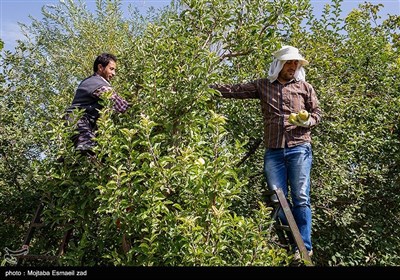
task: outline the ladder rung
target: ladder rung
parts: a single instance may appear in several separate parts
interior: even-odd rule
[[[38,228],[43,227],[46,225],[43,223],[31,223],[30,227],[33,228]]]
[[[58,259],[58,256],[39,255],[19,255],[21,256],[16,256],[17,258],[22,259],[39,259],[54,260]]]
[[[278,229],[286,230],[287,231],[291,231],[290,227],[287,225],[276,225],[274,226]]]

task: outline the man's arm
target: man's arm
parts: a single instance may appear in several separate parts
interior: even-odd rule
[[[213,89],[217,90],[221,93],[224,98],[233,98],[240,99],[255,98],[259,98],[259,96],[255,83],[251,82],[249,83],[238,84],[230,85],[215,85],[209,86]]]
[[[121,113],[125,112],[128,108],[129,106],[128,102],[121,97],[114,91],[112,87],[108,86],[102,86],[93,93],[93,95],[100,98],[101,95],[105,92],[112,91],[112,94],[110,98],[113,102],[113,109],[118,112]]]
[[[319,102],[317,97],[315,91],[311,85],[309,87],[309,91],[310,95],[309,96],[305,101],[306,110],[302,110],[307,112],[309,116],[305,119],[300,117],[296,114],[292,113],[289,117],[289,123],[294,124],[292,125],[299,126],[309,128],[316,126],[321,120],[321,114],[322,116],[321,110],[319,106]]]
[[[310,118],[309,117],[310,123],[310,127],[314,127],[315,126],[320,122],[322,117],[322,113],[321,109],[319,105],[319,101],[317,97],[316,93],[313,87],[311,85],[311,91],[310,96],[305,106],[309,108]]]

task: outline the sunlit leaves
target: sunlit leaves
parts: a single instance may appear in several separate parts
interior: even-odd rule
[[[288,255],[274,245],[269,209],[260,201],[264,180],[262,174],[263,145],[245,161],[240,162],[253,144],[262,137],[262,118],[258,100],[224,100],[211,88],[210,84],[243,82],[266,75],[271,58],[270,53],[282,44],[295,44],[311,63],[307,68],[307,79],[316,89],[324,113],[322,123],[313,131],[314,163],[312,178],[313,235],[316,253],[315,262],[322,265],[398,265],[398,247],[399,162],[400,108],[398,74],[400,68],[398,46],[399,19],[395,15],[379,23],[379,6],[365,4],[342,19],[341,0],[334,0],[324,11],[320,19],[311,16],[310,1],[248,1],[243,0],[173,1],[171,8],[144,16],[133,10],[130,18],[122,18],[120,1],[96,0],[96,12],[89,12],[84,1],[66,0],[43,8],[43,18],[23,27],[27,38],[19,43],[15,53],[4,52],[1,63],[3,84],[0,99],[0,198],[6,226],[1,228],[3,246],[18,245],[38,199],[42,198],[48,205],[45,212],[46,221],[56,227],[73,221],[76,236],[62,262],[69,265],[287,265]],[[105,95],[98,125],[96,157],[85,157],[75,152],[70,139],[81,112],[75,112],[70,123],[66,123],[63,115],[80,80],[91,74],[94,56],[103,51],[113,52],[118,58],[118,72],[112,86],[132,105],[124,115],[113,112],[111,103]],[[42,235],[45,241],[56,237],[52,230]],[[121,249],[123,236],[130,246],[126,253]],[[46,247],[39,240],[37,247]]]

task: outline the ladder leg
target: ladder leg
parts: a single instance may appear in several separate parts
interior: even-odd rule
[[[313,264],[300,234],[298,227],[291,211],[288,203],[281,189],[277,188],[275,191],[277,195],[280,204],[287,221],[295,242],[301,254],[301,257],[306,261],[306,265],[312,266]]]
[[[21,265],[25,259],[30,259],[28,260],[39,259],[53,261],[58,259],[58,257],[64,254],[66,250],[69,241],[72,235],[73,229],[71,225],[74,222],[71,222],[69,229],[65,233],[61,242],[60,246],[59,246],[57,255],[53,256],[41,255],[36,255],[26,254],[17,256],[17,266]],[[35,232],[35,229],[44,226],[44,222],[42,220],[42,214],[44,207],[44,203],[41,201],[36,210],[33,218],[29,226],[29,228],[24,240],[23,247],[25,246],[29,248],[29,246]]]
[[[29,226],[29,229],[26,236],[23,244],[29,246],[31,240],[33,236],[35,229],[43,225],[41,222],[41,214],[43,210],[44,206],[42,202],[40,202],[40,203],[38,206],[34,216]]]
[[[30,243],[36,228],[43,226],[43,224],[41,221],[41,214],[43,210],[44,206],[43,202],[40,202],[35,212],[35,214],[29,226],[28,232],[27,233],[24,239],[23,246],[29,248]],[[24,259],[23,257],[18,257],[17,260],[17,266],[21,265]]]
[[[65,232],[65,233],[61,243],[58,251],[57,256],[62,256],[65,252],[67,248],[67,246],[72,235],[73,231],[72,227]]]

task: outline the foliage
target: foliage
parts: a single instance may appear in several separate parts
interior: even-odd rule
[[[33,241],[32,250],[54,255],[58,249],[50,246],[71,226],[74,230],[69,246],[59,263],[69,265],[222,266],[288,265],[291,257],[275,245],[270,210],[262,201],[262,193],[265,188],[261,171],[263,149],[259,148],[246,161],[242,160],[262,136],[262,120],[258,101],[223,100],[209,85],[216,83],[232,83],[246,81],[266,75],[271,58],[269,54],[283,44],[297,45],[311,63],[307,70],[307,79],[316,89],[324,114],[323,122],[313,131],[314,163],[312,174],[314,261],[319,265],[398,265],[400,243],[398,231],[399,177],[399,72],[400,62],[398,45],[400,17],[391,15],[382,22],[379,17],[379,7],[365,3],[342,19],[340,0],[333,0],[319,19],[314,17],[309,1],[223,0],[172,1],[169,7],[143,15],[133,8],[128,19],[122,16],[121,1],[96,0],[96,13],[89,12],[83,1],[66,0],[42,9],[43,19],[21,27],[27,39],[19,42],[14,52],[2,51],[2,63],[0,107],[0,212],[5,224],[0,228],[1,248],[21,246],[32,212],[41,198],[46,204],[44,221],[52,231],[41,231]],[[65,125],[62,115],[71,101],[78,82],[91,74],[94,57],[101,52],[111,52],[118,56],[118,74],[113,84],[117,92],[130,102],[131,106],[125,115],[111,111],[111,103],[105,98],[97,138],[96,157],[85,157],[75,153],[70,139],[75,127]]]
[[[307,42],[318,42],[309,45],[306,51],[312,63],[308,78],[318,90],[324,113],[324,121],[314,133],[315,159],[313,173],[313,193],[315,210],[314,229],[314,240],[322,263],[332,265],[398,265],[399,241],[398,234],[398,211],[396,206],[399,202],[399,162],[398,158],[399,140],[399,84],[396,78],[399,68],[399,50],[392,43],[399,29],[399,17],[390,17],[379,24],[378,12],[381,5],[363,4],[359,10],[354,10],[344,19],[339,18],[341,1],[332,1],[336,3],[330,12],[328,6],[323,20],[312,22],[311,29],[313,33],[307,38]]]

